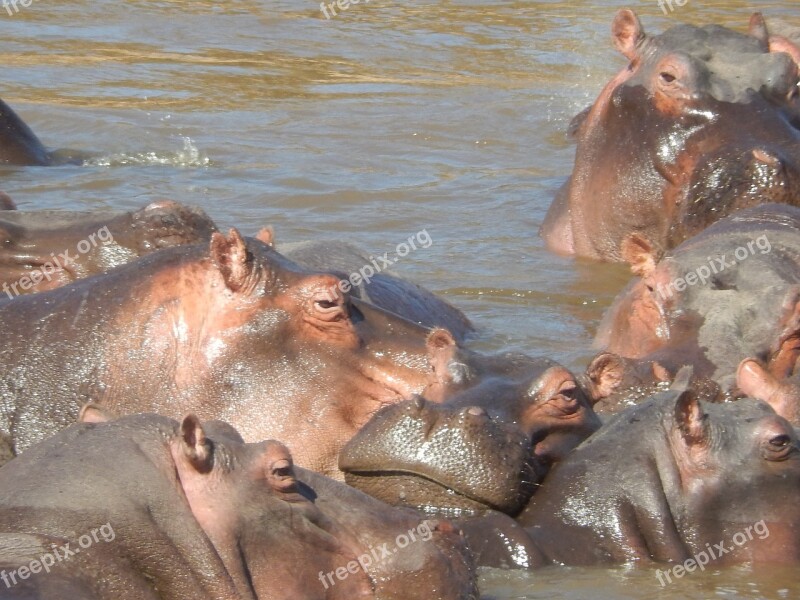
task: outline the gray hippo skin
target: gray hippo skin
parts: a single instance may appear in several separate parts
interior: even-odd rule
[[[402,316],[425,327],[441,327],[448,330],[460,343],[475,331],[468,318],[458,309],[429,291],[400,277],[381,271],[353,287],[353,296]],[[345,280],[352,274],[362,271],[369,275],[369,271],[363,271],[366,267],[374,272],[373,259],[381,266],[381,261],[368,255],[363,250],[352,244],[335,240],[281,244],[277,247],[288,258],[309,269],[340,273]]]
[[[798,46],[784,36],[771,36],[760,14],[753,15],[747,35],[716,25],[701,27],[678,25],[657,36],[646,35],[638,16],[628,9],[619,11],[612,25],[614,44],[630,63],[605,86],[595,103],[575,119],[571,127],[578,142],[573,172],[548,211],[540,232],[551,251],[609,261],[622,261],[627,238],[632,235],[646,236],[659,252],[668,250],[732,211],[770,201],[800,205],[800,91],[798,87]]]
[[[52,164],[52,159],[49,153],[33,132],[6,103],[0,100],[0,165],[37,166],[46,166]]]
[[[800,505],[796,500],[800,484],[800,449],[794,428],[767,404],[750,398],[724,404],[705,404],[688,388],[688,367],[678,374],[674,389],[660,393],[644,403],[620,414],[555,467],[520,518],[546,563],[589,565],[686,561],[701,554],[715,566],[740,563],[796,564],[800,559]],[[710,547],[723,542],[727,551],[708,555]]]
[[[548,359],[504,354],[478,362],[482,370],[475,377],[480,383],[455,393],[439,404],[420,398],[381,409],[341,451],[339,462],[347,483],[393,505],[414,507],[427,513],[457,518],[479,566],[508,567],[528,567],[535,563],[536,551],[526,533],[509,517],[520,513],[543,480],[549,469],[601,426],[591,406],[600,396],[613,392],[616,381],[608,381],[607,364],[591,364],[587,374],[578,379],[562,366]]]
[[[647,383],[668,381],[682,365],[693,364],[697,381],[705,381],[705,399],[734,394],[737,369],[742,360],[751,356],[766,364],[771,374],[778,379],[792,376],[800,352],[800,208],[775,204],[766,204],[737,212],[719,221],[697,236],[686,241],[659,260],[648,240],[639,237],[627,256],[638,276],[616,299],[603,318],[595,342],[598,347],[625,358],[618,365],[621,378]],[[617,388],[624,393],[626,383]]]
[[[202,210],[163,199],[135,211],[8,211],[0,213],[0,289],[8,298],[55,288],[83,278],[102,273],[162,248],[210,241],[211,234],[217,230],[216,226]]]
[[[202,423],[191,414],[179,422],[155,415],[132,415],[108,422],[90,406],[82,417],[88,422],[73,425],[0,468],[0,576],[0,598],[33,600],[194,599],[326,600],[436,598],[444,600],[468,600],[474,596],[474,577],[463,542],[449,523],[425,522],[411,512],[394,509],[319,475],[294,468],[291,454],[276,441],[245,444],[234,429],[222,422]],[[394,551],[398,535],[410,536],[413,531],[416,539],[387,559],[347,570],[348,565],[385,543]],[[327,579],[325,575],[343,566],[346,576]]]
[[[303,270],[258,239],[243,240],[234,229],[228,236],[213,232],[210,243],[166,248],[108,272],[52,290],[0,301],[0,322],[5,336],[0,352],[0,436],[15,454],[73,422],[82,403],[94,401],[119,414],[154,412],[175,418],[194,410],[201,419],[227,419],[249,440],[283,439],[300,465],[336,476],[338,451],[380,407],[420,394],[433,398],[446,395],[456,372],[450,367],[459,350],[451,335],[442,329],[429,330],[374,306],[346,296],[330,297],[328,291],[340,281],[336,275]]]

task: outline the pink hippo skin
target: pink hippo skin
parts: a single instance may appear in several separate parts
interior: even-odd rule
[[[0,302],[0,319],[5,335],[0,352],[0,393],[5,403],[0,422],[0,436],[14,454],[71,423],[83,402],[94,401],[121,415],[148,410],[175,417],[192,410],[202,419],[224,419],[235,425],[247,440],[284,439],[300,465],[337,476],[337,452],[379,408],[417,394],[443,400],[459,371],[451,365],[460,353],[451,335],[443,329],[429,330],[369,304],[328,292],[339,282],[335,275],[303,270],[258,239],[243,240],[234,229],[227,237],[215,232],[209,244],[167,248],[109,272],[46,292]]]
[[[605,86],[593,105],[574,119],[571,129],[578,141],[573,173],[552,204],[539,232],[550,249],[559,253],[610,261],[623,261],[622,244],[630,234],[645,236],[659,253],[667,250],[737,209],[768,202],[800,204],[800,110],[798,83],[798,47],[785,37],[771,36],[760,14],[752,16],[749,34],[742,34],[713,24],[702,28],[680,24],[657,36],[647,36],[637,16],[628,9],[619,11],[612,25],[614,44],[630,63]]]

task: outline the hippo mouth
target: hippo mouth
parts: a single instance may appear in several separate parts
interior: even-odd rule
[[[477,511],[489,508],[510,514],[516,513],[527,502],[546,471],[546,466],[533,451],[531,439],[516,425],[491,419],[485,412],[442,405],[416,398],[381,409],[342,450],[339,457],[339,465],[347,483],[389,504],[413,507],[429,511],[440,509],[450,511]]]
[[[74,281],[79,278],[69,261],[63,261],[57,258],[35,254],[29,254],[22,251],[10,253],[0,252],[0,264],[6,265],[8,269],[5,279],[8,283],[19,282],[24,278],[35,281],[35,279],[40,280],[35,284],[38,291],[53,288]],[[37,278],[33,273],[39,273]]]
[[[535,490],[537,477],[531,477],[526,486],[519,490],[519,503],[497,505],[492,499],[461,489],[456,489],[443,482],[422,473],[408,470],[366,471],[345,471],[345,483],[388,504],[405,506],[419,510],[428,515],[452,518],[472,516],[480,514],[489,509],[509,513],[515,513],[519,510],[516,504],[525,505]]]

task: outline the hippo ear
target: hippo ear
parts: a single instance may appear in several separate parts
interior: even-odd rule
[[[625,363],[618,355],[608,352],[603,352],[595,357],[586,369],[586,376],[590,383],[587,387],[592,405],[608,397],[617,391],[623,382],[625,373]]]
[[[759,399],[766,401],[778,390],[779,384],[778,380],[759,362],[753,358],[746,358],[739,364],[736,374],[736,384],[740,391],[749,397]]]
[[[87,402],[82,407],[79,413],[78,422],[85,423],[101,423],[113,420],[116,417],[104,408],[92,402]]]
[[[466,377],[466,374],[459,371],[457,373],[452,367],[452,362],[456,355],[457,345],[455,340],[452,335],[448,330],[441,328],[436,328],[429,333],[426,340],[426,347],[428,352],[429,362],[440,383],[462,383],[461,379]]]
[[[632,233],[623,239],[620,250],[623,260],[629,264],[633,273],[638,276],[644,278],[652,274],[656,267],[660,253],[650,241],[640,233]]]
[[[210,442],[207,439],[205,433],[199,420],[194,414],[190,414],[184,417],[180,427],[180,441],[184,454],[195,469],[200,472],[204,473],[210,471],[212,464],[212,455]]]
[[[676,376],[671,389],[680,392],[675,405],[674,418],[678,428],[687,446],[697,446],[705,444],[708,438],[708,425],[697,394],[689,387],[692,374],[692,367],[682,367]]]
[[[795,285],[791,287],[784,297],[781,309],[782,314],[780,320],[780,331],[774,344],[770,349],[770,359],[768,365],[768,369],[773,376],[779,379],[791,376],[800,357],[800,308],[800,286]]]
[[[615,47],[625,56],[631,61],[636,57],[638,48],[645,37],[644,29],[637,15],[631,9],[622,9],[617,14],[612,24],[612,33]]]
[[[769,50],[769,34],[766,22],[761,12],[754,12],[749,21],[748,34],[759,42],[765,52]]]
[[[240,290],[245,284],[252,272],[252,258],[248,251],[244,241],[236,229],[230,229],[228,237],[216,232],[212,234],[210,245],[210,256],[222,275],[228,288],[235,292]]]
[[[274,229],[270,226],[260,229],[256,236],[256,238],[269,246],[273,248],[275,247],[275,238]]]

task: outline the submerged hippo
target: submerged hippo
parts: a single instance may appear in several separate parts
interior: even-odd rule
[[[33,132],[11,108],[8,104],[0,99],[0,165],[29,166],[46,166],[69,163],[79,164],[82,159],[77,153],[73,156],[66,151],[49,152]]]
[[[469,600],[476,597],[472,567],[462,539],[450,523],[425,521],[414,513],[388,507],[344,485],[296,467],[286,447],[275,441],[245,444],[234,429],[222,422],[201,423],[193,414],[179,422],[155,415],[132,415],[108,422],[91,407],[82,415],[86,422],[71,426],[0,469],[0,597],[49,600],[155,599],[261,600],[405,600],[414,599]]]
[[[167,248],[106,273],[53,290],[0,302],[3,343],[0,347],[0,439],[14,455],[72,422],[85,401],[94,401],[121,415],[149,410],[174,417],[193,410],[203,419],[223,418],[237,427],[248,441],[271,438],[285,440],[301,466],[336,475],[338,451],[380,407],[420,394],[435,398],[445,395],[457,372],[450,366],[459,349],[447,330],[428,330],[398,316],[342,294],[331,296],[329,290],[340,282],[335,275],[304,270],[258,239],[245,240],[233,229],[228,236],[213,232],[210,243]]]
[[[641,239],[637,251],[629,256],[638,276],[617,298],[604,317],[596,338],[597,345],[606,350],[635,361],[658,365],[664,371],[674,374],[682,365],[693,364],[697,377],[711,379],[725,394],[733,389],[738,365],[745,358],[754,357],[764,362],[775,377],[783,378],[793,374],[800,352],[800,208],[773,204],[741,210],[716,223],[699,235],[683,243],[657,262],[657,255],[646,240]]]
[[[518,355],[498,355],[493,362],[485,357],[477,384],[456,393],[437,404],[420,398],[387,407],[378,412],[343,449],[338,462],[348,483],[389,503],[456,515],[490,509],[513,515],[524,507],[552,464],[560,460],[601,425],[592,408],[602,390],[611,391],[601,381],[606,375],[599,366],[594,375],[596,383],[590,387],[595,396],[587,394],[568,370],[553,361]]]
[[[4,298],[56,288],[82,278],[101,273],[158,249],[178,245],[208,242],[216,227],[209,217],[201,210],[171,201],[158,201],[136,211],[10,211],[0,213],[0,287]]]
[[[717,25],[702,27],[679,25],[658,36],[647,36],[637,16],[631,10],[620,10],[611,26],[615,45],[630,63],[606,85],[594,105],[578,116],[571,127],[578,139],[574,171],[552,204],[540,232],[551,251],[609,261],[623,261],[628,237],[637,234],[646,237],[658,252],[669,249],[736,209],[767,202],[800,204],[800,104],[798,84],[798,47],[785,36],[770,36],[761,15],[753,15],[749,34],[738,33]]]
[[[747,398],[728,404],[704,404],[688,389],[688,367],[676,377],[675,389],[660,393],[644,403],[620,414],[555,467],[520,518],[541,553],[540,564],[591,565],[622,563],[677,562],[690,571],[699,566],[747,563],[796,564],[800,561],[800,504],[796,501],[800,483],[800,449],[794,428],[764,402]]]

